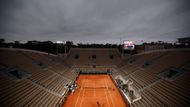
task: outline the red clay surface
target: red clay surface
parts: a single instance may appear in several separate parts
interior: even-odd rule
[[[109,75],[80,75],[77,81],[78,83],[79,88],[75,91],[73,95],[69,95],[64,104],[63,103],[63,107],[128,107],[125,103],[122,97],[111,79]]]

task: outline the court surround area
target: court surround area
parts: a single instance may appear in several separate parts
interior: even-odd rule
[[[78,89],[72,94],[70,94],[63,105],[63,107],[127,107],[127,105],[122,97],[114,83],[109,75],[79,75],[78,80],[77,78],[78,85]]]

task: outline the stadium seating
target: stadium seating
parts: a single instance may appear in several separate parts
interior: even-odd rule
[[[1,82],[0,81],[1,86],[0,95],[0,104],[3,106],[32,106],[30,107],[37,106],[45,106],[54,107],[59,105],[60,100],[63,100],[64,97],[67,93],[67,88],[64,88],[65,86],[75,80],[78,74],[75,72],[71,72],[69,71],[69,67],[59,58],[55,56],[46,54],[47,53],[42,53],[37,51],[33,51],[18,49],[1,49],[0,52],[0,59],[1,61],[0,66],[1,64],[0,70],[2,75],[0,76]],[[23,80],[17,81],[13,79],[8,75],[7,74],[8,70],[13,68],[16,69],[21,70],[27,74],[30,75],[24,79]],[[40,65],[47,65],[45,69]],[[41,63],[42,64],[36,64],[35,60],[36,61],[37,61]]]
[[[118,50],[114,49],[108,49],[104,48],[98,49],[100,48],[94,49],[86,48],[82,49],[76,48],[72,48],[70,51],[66,60],[67,62],[78,67],[81,66],[92,66],[93,64],[97,66],[111,66],[116,65],[114,64],[118,62],[121,61],[121,56],[119,54]],[[78,59],[74,58],[76,57],[77,54],[79,57]],[[95,55],[96,57],[95,59],[91,56]],[[114,56],[112,57],[114,58],[110,58],[110,55]]]
[[[132,56],[131,60],[132,59],[136,59],[135,61],[131,63],[130,61],[123,66],[117,71],[121,71],[113,75],[113,77],[119,75],[123,76],[126,80],[131,79],[133,82],[132,86],[133,86],[135,90],[141,93],[142,98],[139,100],[131,104],[131,106],[135,107],[148,106],[168,106],[172,105],[179,106],[185,106],[189,105],[188,101],[189,97],[189,79],[189,66],[190,68],[189,58],[190,50],[182,49],[178,49],[174,50],[167,50],[155,51],[147,53]],[[162,73],[171,68],[175,68],[179,70],[180,74],[179,76],[172,80],[166,79],[164,79],[158,75]],[[143,63],[147,61],[152,59],[153,63],[145,68],[142,67]],[[123,73],[121,72],[125,72],[125,74]]]
[[[118,77],[122,77],[126,81],[133,81],[130,85],[132,89],[136,92],[140,94],[141,98],[134,102],[130,103],[130,107],[155,106],[190,106],[188,101],[190,94],[190,55],[190,49],[174,49],[158,50],[150,51],[138,54],[122,59],[121,55],[117,49],[106,49],[102,48],[98,49],[87,48],[83,49],[79,48],[71,48],[65,60],[55,55],[50,54],[37,51],[28,50],[22,49],[11,49],[1,48],[0,51],[0,106],[15,106],[19,107],[24,106],[32,106],[56,107],[62,104],[64,100],[68,93],[68,89],[65,86],[75,81],[81,70],[87,73],[93,72],[100,73],[106,73],[108,69],[112,72],[111,76],[115,79]],[[175,72],[168,76],[166,74],[173,70]]]

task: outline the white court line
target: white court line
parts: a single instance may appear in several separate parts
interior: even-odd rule
[[[80,103],[80,107],[81,107],[81,105],[84,99],[83,98],[85,90],[85,88],[83,90],[81,101]],[[84,86],[83,87],[85,87],[85,85],[87,84],[85,84],[87,80],[85,78]]]
[[[94,84],[94,97],[97,98],[96,95],[95,90],[96,92],[95,87],[95,82]]]
[[[104,88],[104,92],[106,95],[106,99],[108,103],[109,106],[107,107],[110,107],[110,104],[108,99],[107,94]],[[106,88],[105,83],[105,79],[104,81],[104,85]]]
[[[112,96],[109,91],[108,89],[108,85],[106,80],[104,78],[104,82],[106,83],[107,90],[110,96],[111,100],[113,106],[115,107],[115,103],[114,105],[113,102]]]
[[[78,100],[80,96],[84,82],[84,81],[83,79],[80,90],[79,91],[79,92],[76,103],[75,102],[75,107],[77,107]]]

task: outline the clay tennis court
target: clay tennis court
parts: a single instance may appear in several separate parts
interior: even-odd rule
[[[80,75],[77,80],[79,88],[74,92],[74,94],[68,96],[68,97],[63,105],[63,107],[128,107],[121,95],[117,89],[109,75]]]

